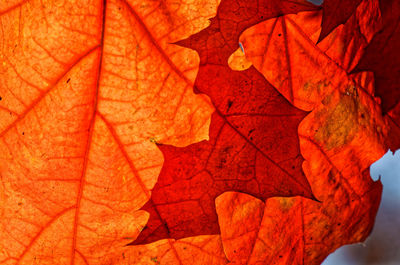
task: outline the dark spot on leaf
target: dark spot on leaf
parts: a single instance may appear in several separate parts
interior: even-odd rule
[[[284,256],[280,255],[279,254],[279,258],[282,258]]]
[[[2,97],[0,95],[0,100],[2,100]]]
[[[278,36],[281,36],[283,34],[279,33]]]
[[[221,158],[218,165],[217,164],[217,168],[224,168],[225,165],[227,161],[225,158]]]
[[[228,108],[227,110],[228,112],[231,107],[233,103],[233,101],[232,100],[228,100]]]
[[[151,261],[152,261],[157,264],[161,264],[160,263],[157,258],[158,257],[151,257]]]
[[[70,78],[68,78],[66,82],[67,83],[71,82],[70,81]]]
[[[22,132],[22,136],[23,135],[26,133]]]

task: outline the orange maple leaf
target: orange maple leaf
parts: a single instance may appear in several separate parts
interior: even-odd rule
[[[0,5],[0,187],[0,264],[320,264],[327,255],[339,246],[365,239],[372,228],[382,189],[380,182],[373,182],[368,175],[368,167],[383,154],[391,143],[388,137],[399,132],[391,117],[399,118],[399,109],[393,109],[389,116],[382,116],[380,102],[374,95],[373,76],[367,73],[349,74],[358,62],[368,44],[382,25],[377,0],[362,0],[344,25],[338,27],[317,44],[321,31],[322,12],[316,11],[290,15],[285,14],[318,9],[304,0],[212,1],[146,1],[121,0],[53,1],[33,0],[29,1],[3,1]],[[179,156],[174,150],[191,150],[214,142],[215,130],[211,127],[210,142],[196,143],[209,138],[209,125],[215,107],[215,116],[226,118],[230,110],[242,110],[240,119],[231,122],[239,136],[255,127],[264,128],[257,136],[257,152],[267,150],[270,159],[288,172],[295,160],[294,180],[302,180],[298,192],[274,190],[281,182],[271,174],[273,168],[258,166],[259,177],[268,176],[273,192],[247,190],[236,183],[210,195],[214,226],[206,234],[186,232],[176,238],[158,237],[164,239],[146,245],[128,246],[146,227],[150,213],[140,209],[150,200],[161,169],[168,173],[159,184],[173,184],[179,174],[192,177],[197,164],[173,165],[172,154]],[[286,161],[277,149],[285,132],[285,122],[276,122],[278,135],[266,133],[264,120],[250,118],[251,106],[269,110],[290,109],[297,118],[290,124],[290,145],[284,147],[295,154]],[[222,175],[242,173],[247,178],[251,163],[243,164],[249,160],[234,148],[223,152],[230,158],[229,167],[223,168],[227,159],[217,155]],[[231,85],[218,74],[244,70],[231,75],[230,81],[259,78],[258,84],[271,83],[269,91],[274,97],[254,96],[251,85],[241,90],[242,83]],[[226,95],[222,85],[243,97],[235,105]],[[170,145],[170,155],[164,158],[158,147],[158,143]],[[177,219],[188,213],[173,211],[170,216]],[[200,156],[199,165],[211,156]],[[315,200],[302,197],[270,197],[304,195]],[[167,171],[171,164],[177,173]],[[232,145],[239,143],[232,136]]]
[[[0,203],[1,211],[0,264],[101,264],[138,235],[147,221],[148,213],[139,210],[150,197],[150,189],[155,185],[164,158],[154,142],[160,142],[183,146],[208,138],[208,129],[213,108],[205,95],[194,95],[192,86],[198,70],[199,58],[195,51],[170,44],[197,32],[209,24],[208,18],[214,16],[218,2],[200,1],[182,1],[178,7],[173,3],[146,1],[28,1],[13,3],[3,1],[0,5],[1,42],[0,65],[0,174],[1,178]]]

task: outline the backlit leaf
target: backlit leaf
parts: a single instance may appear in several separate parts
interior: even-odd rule
[[[5,264],[102,264],[101,260],[113,255],[126,244],[135,239],[147,222],[148,213],[139,210],[148,200],[163,163],[163,158],[154,141],[184,146],[208,138],[209,121],[213,109],[205,96],[193,94],[193,84],[198,68],[198,55],[193,51],[170,43],[189,36],[207,26],[209,17],[214,16],[218,2],[209,1],[181,2],[179,8],[173,3],[146,1],[28,1],[17,3],[1,2],[0,7],[1,40],[0,67],[0,144],[1,210],[0,263]]]

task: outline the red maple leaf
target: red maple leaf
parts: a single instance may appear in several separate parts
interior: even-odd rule
[[[325,0],[322,5],[323,9],[323,14],[322,18],[321,31],[318,41],[319,42],[321,41],[328,35],[338,26],[345,23],[355,12],[357,8],[362,1],[363,0]]]
[[[392,150],[397,150],[400,146],[400,63],[400,5],[399,1],[383,0],[379,2],[382,15],[383,25],[380,31],[373,38],[365,50],[363,56],[353,71],[353,72],[366,71],[372,71],[375,78],[375,93],[381,100],[383,114],[387,114],[390,124],[390,134],[386,140],[388,147]]]
[[[244,192],[263,199],[273,196],[290,196],[301,195],[312,198],[312,192],[301,168],[302,160],[299,149],[297,130],[299,123],[307,114],[294,108],[253,68],[243,72],[233,71],[228,65],[228,56],[237,49],[239,35],[242,30],[263,20],[283,14],[316,9],[310,4],[303,2],[270,1],[238,2],[226,0],[221,2],[216,16],[209,27],[179,44],[195,49],[199,52],[201,65],[195,84],[195,91],[209,96],[216,110],[210,129],[210,142],[201,143],[184,149],[179,149],[172,147],[161,147],[166,160],[157,183],[152,192],[152,197],[142,209],[150,212],[150,219],[146,227],[134,244],[146,243],[165,238],[180,238],[205,234],[217,234],[219,231],[214,203],[215,198],[222,193],[230,190]]]
[[[256,203],[260,207],[253,213],[248,213],[252,208],[242,201],[243,194],[232,193],[235,199],[227,199],[226,193],[218,198],[216,202],[219,225],[211,226],[205,219],[218,221],[208,195],[221,193],[214,190],[216,180],[221,174],[225,177],[238,170],[231,169],[232,160],[222,158],[227,164],[219,162],[220,155],[212,156],[214,147],[218,151],[228,144],[219,145],[211,133],[211,143],[196,144],[183,149],[161,146],[166,158],[163,170],[152,194],[153,201],[144,206],[154,217],[150,217],[148,231],[143,231],[136,243],[147,242],[170,236],[176,238],[193,235],[202,231],[216,231],[220,228],[223,247],[229,261],[240,264],[269,263],[273,261],[292,264],[318,264],[334,249],[342,244],[363,240],[370,233],[379,202],[382,187],[380,183],[371,181],[368,174],[369,163],[376,157],[376,149],[364,149],[369,159],[351,153],[348,146],[356,146],[358,151],[363,144],[360,139],[368,139],[369,143],[376,142],[375,127],[363,120],[377,122],[383,126],[378,110],[380,105],[371,96],[371,78],[364,75],[347,76],[345,69],[351,69],[356,64],[347,58],[358,59],[363,48],[373,36],[376,26],[370,25],[372,29],[359,29],[360,18],[355,16],[343,27],[334,32],[335,38],[320,43],[318,48],[311,39],[318,36],[309,27],[319,24],[317,14],[302,15],[285,16],[265,22],[265,28],[260,24],[244,33],[241,40],[248,57],[260,71],[265,71],[289,99],[308,109],[314,110],[302,123],[301,130],[302,153],[307,156],[306,167],[307,176],[312,179],[312,188],[318,190],[317,198],[321,198],[321,203],[301,198],[270,198],[247,191],[245,185],[233,185],[226,190],[245,192],[267,201],[265,206],[261,201]],[[224,70],[212,71],[207,68],[224,69],[220,67],[202,65],[196,85],[197,90],[210,96],[217,110],[230,110],[234,101],[219,82],[218,75],[229,77]],[[303,75],[315,78],[300,86],[309,92],[320,93],[308,102],[296,82],[291,83],[284,77],[291,74],[301,83]],[[221,116],[230,116],[223,112],[214,114],[211,132],[220,132],[218,124],[222,127],[225,123]],[[367,1],[359,8],[358,13],[369,12],[369,18],[374,19],[374,1]],[[343,76],[326,85],[323,81],[324,72],[342,72]],[[318,61],[311,73],[302,69],[300,62],[308,63],[308,57],[311,63]],[[298,21],[305,22],[304,17],[318,20],[302,31]],[[296,57],[296,68],[282,60],[282,54]],[[361,43],[344,51],[336,48],[350,42]],[[240,211],[247,211],[239,225],[233,225],[233,220],[237,221]],[[258,104],[250,96],[249,104],[239,104],[239,108]],[[222,133],[221,138],[228,142],[241,142],[231,137],[225,137]],[[348,170],[348,160],[360,166]],[[249,94],[234,86],[232,91],[240,91],[244,97]],[[325,61],[326,69],[319,69],[320,63]],[[237,165],[247,165],[247,160],[243,159]],[[174,212],[177,208],[180,215],[177,219]],[[321,49],[327,53],[321,59]],[[243,73],[254,72],[253,67]],[[277,236],[286,235],[277,242]],[[262,55],[265,61],[260,63],[259,59]],[[209,77],[216,81],[210,85]],[[269,55],[261,53],[269,49]],[[207,73],[202,77],[202,68]],[[205,190],[197,195],[196,190]],[[252,119],[248,118],[248,123],[253,124]],[[333,199],[343,196],[341,201]],[[351,38],[348,32],[355,32]],[[369,111],[374,114],[367,117]],[[215,159],[210,163],[209,158]],[[274,249],[267,246],[274,245]]]
[[[383,0],[379,2],[382,11],[383,27],[379,33],[374,36],[370,44],[366,48],[363,56],[354,71],[373,71],[375,77],[376,95],[382,99],[382,109],[385,114],[399,103],[400,97],[400,20],[400,5],[399,1],[393,0]]]
[[[305,159],[303,167],[315,195],[322,203],[300,198],[269,198],[265,203],[265,208],[258,228],[251,227],[248,231],[241,225],[232,228],[233,217],[227,219],[225,228],[220,224],[224,250],[229,260],[250,264],[262,264],[275,262],[279,264],[319,264],[333,250],[342,245],[364,240],[370,232],[378,206],[382,187],[380,183],[371,181],[368,172],[368,166],[387,150],[383,141],[392,125],[389,119],[381,116],[379,101],[373,97],[373,79],[371,74],[348,75],[346,70],[354,67],[354,60],[358,60],[363,49],[376,31],[376,11],[377,1],[363,1],[351,19],[346,24],[335,29],[330,36],[317,44],[320,29],[316,26],[321,18],[321,14],[317,12],[306,12],[295,15],[288,15],[264,22],[247,29],[240,38],[247,58],[270,82],[297,107],[312,111],[301,123],[299,128],[301,152]],[[221,199],[217,204],[217,216],[231,216],[229,213],[242,210],[219,206],[232,204]],[[361,46],[350,46],[342,49],[344,43],[356,43]],[[358,27],[367,23],[372,27]],[[282,62],[282,54],[288,59]],[[366,38],[362,42],[356,38]],[[284,238],[278,237],[282,234],[286,234]]]
[[[142,209],[150,212],[150,218],[146,226],[135,243],[146,243],[165,238],[180,238],[205,234],[218,234],[219,230],[214,202],[216,197],[226,191],[236,191],[250,194],[263,200],[273,196],[290,196],[301,195],[309,198],[313,197],[309,184],[304,175],[301,167],[303,160],[300,153],[297,129],[301,120],[305,117],[306,113],[291,106],[254,68],[241,72],[233,71],[227,66],[212,66],[202,66],[199,72],[197,86],[199,90],[206,86],[216,109],[210,128],[210,141],[206,141],[183,148],[171,146],[160,146],[165,158],[164,165],[149,201]],[[212,84],[208,80],[212,80]]]
[[[388,137],[400,130],[395,124],[400,116],[400,103],[382,118],[379,102],[374,96],[372,75],[364,73],[349,75],[375,32],[380,19],[375,0],[362,0],[344,25],[338,27],[317,45],[322,15],[317,12],[304,12],[297,15],[285,15],[318,8],[303,0],[237,1],[162,1],[107,0],[73,1],[15,1],[0,2],[0,264],[263,264],[318,264],[337,247],[365,239],[372,228],[381,192],[381,184],[370,179],[367,167],[384,153],[391,141]],[[328,15],[325,19],[331,27],[339,22]],[[143,245],[126,246],[138,237],[137,243],[158,241]],[[209,130],[210,117],[215,108]]]

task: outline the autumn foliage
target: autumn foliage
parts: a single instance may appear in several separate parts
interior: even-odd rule
[[[399,28],[400,8],[398,1],[373,0],[325,1],[321,8],[303,0],[159,0],[155,1],[115,0],[16,0],[0,1],[0,264],[303,264],[320,264],[328,254],[343,245],[365,240],[372,230],[382,191],[382,184],[369,178],[369,166],[388,150],[400,148]]]

